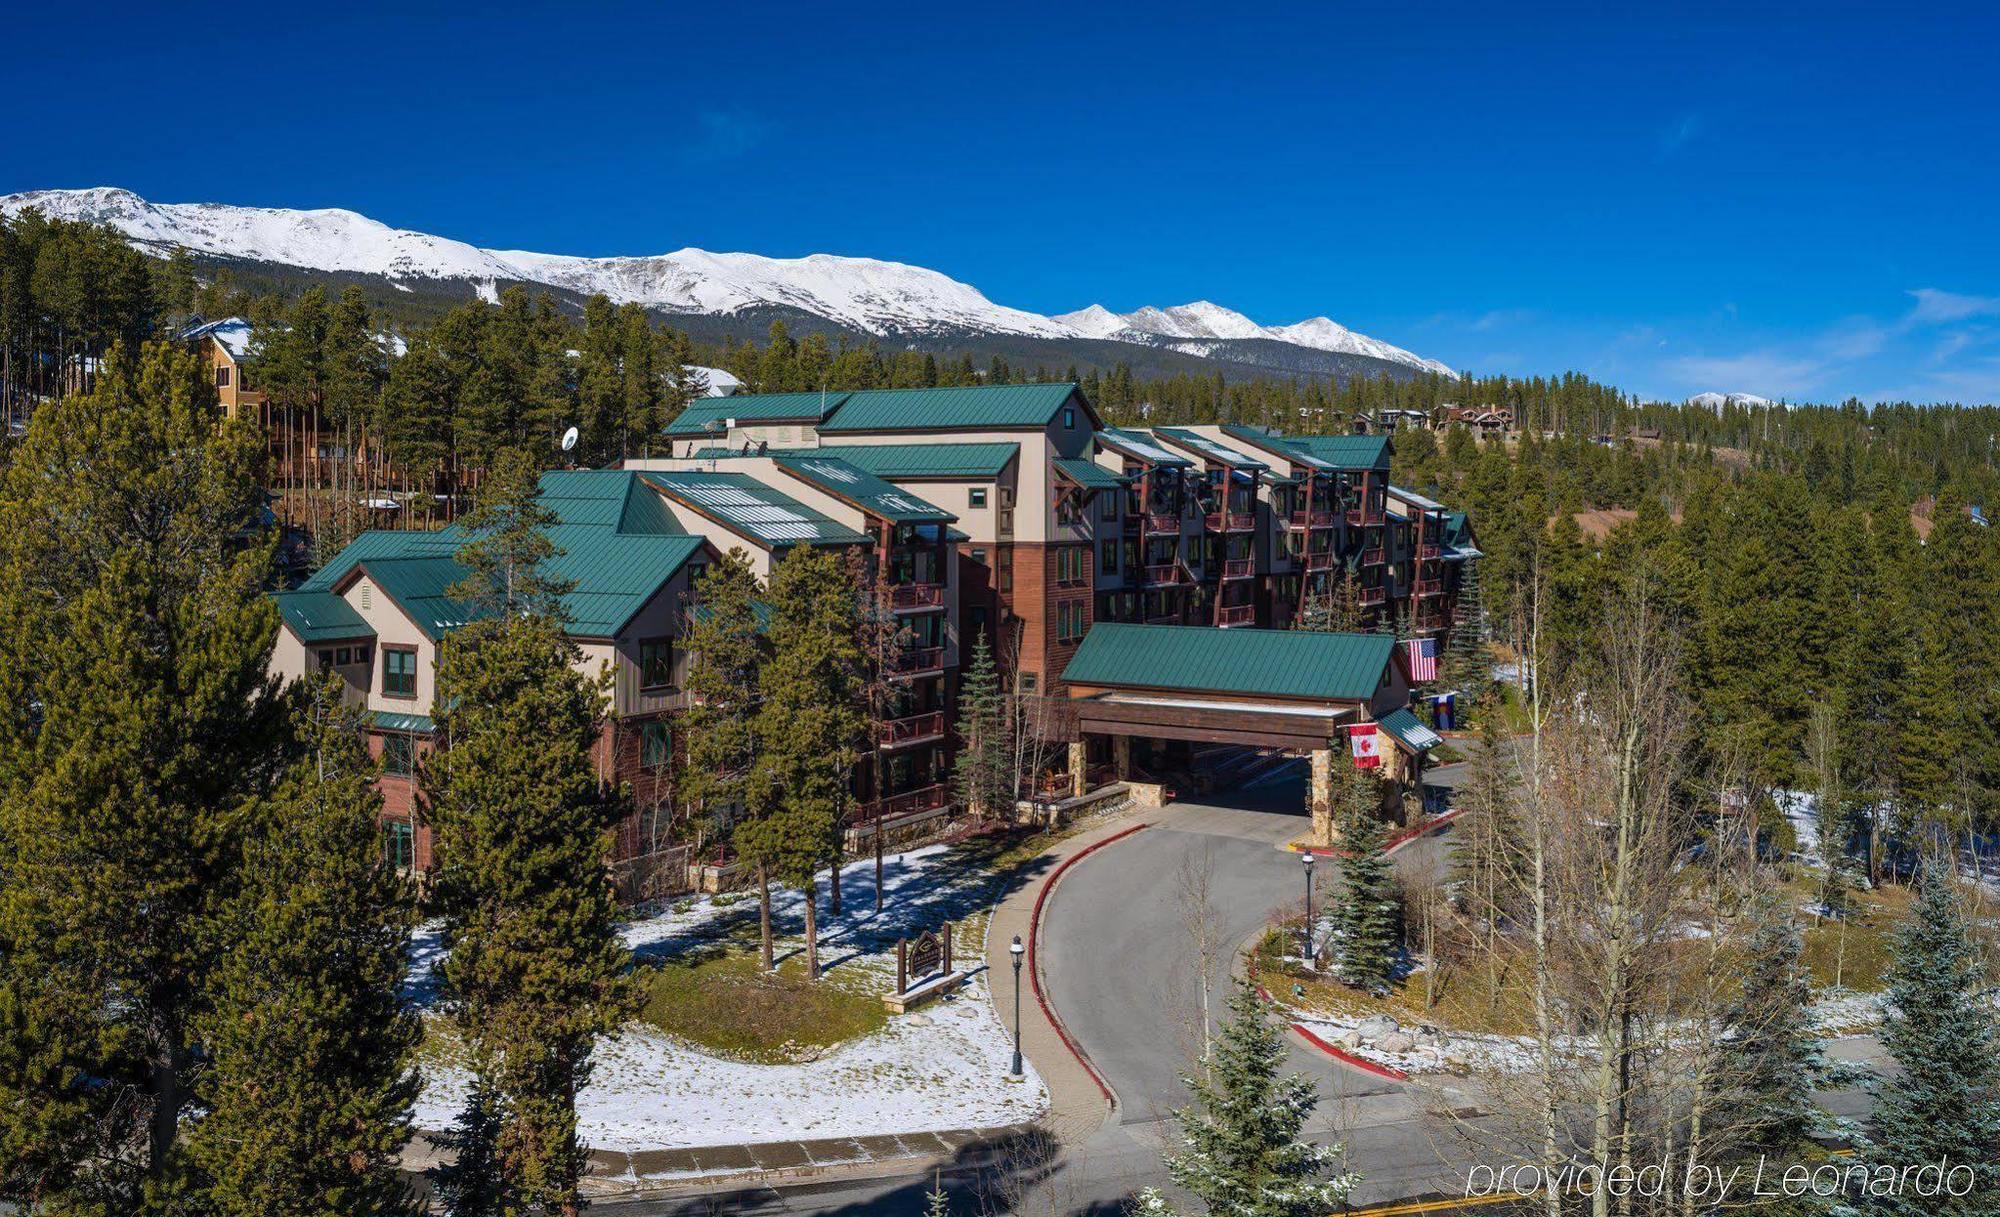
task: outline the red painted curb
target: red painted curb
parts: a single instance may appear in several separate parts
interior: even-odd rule
[[[1341,1063],[1390,1080],[1407,1081],[1410,1077],[1404,1071],[1368,1060],[1345,1050],[1328,1042],[1308,1029],[1302,1024],[1293,1022],[1291,1028],[1310,1044]]]
[[[1383,853],[1387,854],[1416,839],[1447,824],[1462,814],[1462,809],[1453,809],[1395,835],[1385,844]]]
[[[1047,877],[1038,893],[1032,910],[1026,946],[1027,956],[1026,964],[1034,997],[1044,1016],[1058,1033],[1059,1037],[1094,1081],[1108,1103],[1115,1105],[1115,1099],[1106,1081],[1072,1037],[1043,992],[1035,953],[1044,902],[1058,879],[1068,868],[1101,848],[1131,835],[1149,826],[1141,822],[1091,844],[1065,860]]]

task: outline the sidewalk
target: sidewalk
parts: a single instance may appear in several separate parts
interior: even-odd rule
[[[1041,1123],[1060,1143],[1081,1145],[1111,1117],[1114,1107],[1098,1077],[1083,1062],[1045,1011],[1026,969],[1037,966],[1031,952],[1021,978],[1022,1052],[1049,1090],[1051,1106]],[[1079,857],[1146,824],[1147,809],[1130,808],[1087,830],[1059,843],[1042,856],[1048,864],[1040,878],[1010,893],[992,913],[987,938],[988,988],[1003,1024],[1012,1032],[1014,996],[1009,948],[1016,934],[1029,943],[1031,922],[1046,892],[1061,881],[1063,868]]]

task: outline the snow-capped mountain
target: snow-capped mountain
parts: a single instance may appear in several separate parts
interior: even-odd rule
[[[787,259],[688,248],[661,255],[598,258],[481,248],[447,238],[396,228],[345,209],[288,210],[207,203],[157,205],[123,189],[41,190],[0,197],[0,214],[13,215],[33,206],[49,217],[106,224],[153,253],[181,248],[198,255],[273,264],[302,270],[383,276],[399,287],[419,280],[462,281],[475,294],[492,299],[498,283],[521,281],[671,312],[726,316],[757,308],[794,309],[863,333],[879,336],[962,332],[1061,340],[1088,339],[1146,344],[1206,357],[1231,344],[1273,342],[1304,350],[1359,356],[1422,371],[1456,375],[1446,365],[1347,329],[1322,316],[1286,326],[1263,326],[1232,310],[1204,301],[1163,309],[1147,307],[1121,316],[1097,305],[1055,318],[996,304],[972,286],[925,268],[873,259],[820,254]],[[1273,362],[1227,347],[1239,362]]]
[[[1719,410],[1726,405],[1734,405],[1746,407],[1767,407],[1775,404],[1771,399],[1747,393],[1737,392],[1724,393],[1712,391],[1694,394],[1685,400],[1687,405],[1715,410]]]
[[[1327,318],[1318,317],[1285,326],[1262,326],[1240,313],[1204,300],[1165,309],[1149,306],[1121,316],[1099,305],[1052,318],[1089,336],[1104,339],[1172,345],[1182,349],[1203,349],[1212,340],[1262,339],[1323,351],[1364,356],[1454,377],[1458,374],[1445,364],[1355,332]]]

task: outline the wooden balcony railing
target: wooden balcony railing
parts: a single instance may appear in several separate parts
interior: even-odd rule
[[[938,739],[944,735],[944,717],[942,712],[933,712],[901,718],[881,721],[876,724],[878,744],[885,748],[895,748]]]
[[[861,804],[854,818],[858,822],[891,819],[939,809],[949,803],[949,788],[943,784],[935,784]]]
[[[1229,512],[1209,512],[1204,520],[1207,531],[1222,532],[1252,531],[1255,526],[1255,512]]]
[[[1386,561],[1385,548],[1379,547],[1363,550],[1360,560],[1363,567],[1384,565]]]
[[[1428,598],[1442,595],[1444,590],[1443,581],[1438,579],[1419,579],[1414,583],[1413,594],[1416,598]]]
[[[1335,562],[1335,555],[1330,551],[1309,552],[1301,557],[1306,571],[1322,571],[1332,569]]]
[[[1178,533],[1180,529],[1180,520],[1178,514],[1164,513],[1149,513],[1144,518],[1143,532],[1152,533]]]
[[[1176,625],[1181,624],[1181,618],[1179,614],[1166,614],[1157,616],[1150,616],[1145,619],[1145,623],[1151,625]]]
[[[1311,527],[1316,528],[1332,528],[1338,520],[1338,513],[1330,509],[1317,509],[1311,512]]]
[[[1434,544],[1424,544],[1416,547],[1416,556],[1419,561],[1435,561],[1441,557],[1442,550],[1441,546]]]
[[[1221,577],[1226,580],[1245,579],[1254,577],[1254,560],[1247,558],[1241,559],[1226,559],[1222,564]]]
[[[891,657],[888,663],[889,672],[894,676],[907,677],[942,670],[944,649],[940,647],[922,647],[905,650]]]
[[[1383,604],[1386,599],[1386,589],[1379,587],[1361,588],[1359,595],[1359,602],[1364,606],[1371,606]]]
[[[1364,526],[1378,526],[1384,523],[1384,514],[1381,510],[1356,508],[1346,511],[1346,521],[1349,526],[1359,527]]]
[[[1177,585],[1184,582],[1182,575],[1184,569],[1180,563],[1157,564],[1143,567],[1145,583],[1158,585]]]
[[[1216,624],[1222,627],[1241,626],[1254,624],[1256,608],[1252,605],[1225,605],[1217,607]]]
[[[890,586],[890,604],[894,611],[919,611],[943,607],[945,587],[938,583],[903,583]]]

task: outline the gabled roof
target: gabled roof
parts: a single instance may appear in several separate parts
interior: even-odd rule
[[[1152,625],[1106,622],[1093,625],[1062,676],[1069,683],[1340,701],[1363,701],[1373,695],[1393,660],[1396,640],[1390,635]]]
[[[1235,469],[1266,470],[1268,466],[1249,455],[1215,442],[1196,432],[1176,427],[1155,428],[1153,434],[1160,439],[1194,453],[1210,464]]]
[[[1443,738],[1420,720],[1411,710],[1404,708],[1395,711],[1379,720],[1378,726],[1407,751],[1414,753],[1422,753],[1443,743]]]
[[[253,345],[254,333],[251,323],[240,316],[232,316],[203,324],[195,325],[181,331],[180,338],[186,340],[212,339],[226,351],[232,360],[240,363],[247,358]]]
[[[856,391],[849,395],[818,428],[824,433],[945,430],[1007,430],[1045,427],[1072,399],[1093,426],[1098,420],[1073,383]]]
[[[1219,427],[1228,436],[1278,458],[1315,470],[1330,471],[1338,466],[1296,446],[1286,437],[1275,431],[1226,422]]]
[[[998,477],[1019,454],[1018,442],[983,442],[965,443],[939,442],[914,444],[894,444],[830,445],[818,448],[772,449],[751,453],[774,458],[832,453],[851,465],[882,478],[896,480],[932,478],[961,480]],[[694,459],[716,460],[745,455],[738,449],[711,446],[695,450]]]
[[[817,424],[848,398],[848,393],[803,392],[799,393],[742,394],[726,397],[704,398],[693,401],[664,430],[670,436],[697,437],[718,433],[726,420],[733,418],[743,422],[768,423],[795,422]]]
[[[645,472],[638,475],[674,501],[769,550],[795,544],[821,545],[867,543],[871,538],[742,473],[674,470]]]
[[[1188,468],[1193,463],[1185,457],[1178,455],[1157,443],[1148,432],[1116,428],[1102,428],[1096,436],[1097,441],[1106,448],[1127,457],[1158,466]]]
[[[810,455],[786,455],[775,459],[777,466],[826,493],[881,519],[896,523],[948,523],[957,520],[956,516],[842,459],[837,448],[820,450]]]
[[[558,518],[545,534],[560,552],[543,563],[547,576],[574,585],[562,598],[566,632],[576,637],[601,638],[616,635],[685,565],[706,549],[705,539],[679,530],[656,494],[635,472],[616,470],[554,471],[543,475],[541,504]],[[470,535],[455,526],[437,531],[370,531],[359,536],[301,586],[300,592],[332,592],[362,567],[431,638],[469,620],[471,609],[448,595],[448,589],[468,572],[454,558]]]
[[[329,591],[288,591],[274,594],[273,598],[284,622],[302,641],[309,643],[374,637],[374,632],[364,619],[341,597]]]
[[[1057,472],[1084,489],[1096,491],[1121,489],[1132,480],[1128,477],[1115,473],[1089,459],[1055,459],[1053,463]]]
[[[1317,435],[1287,437],[1287,442],[1293,447],[1317,457],[1342,470],[1387,470],[1390,462],[1390,438],[1385,435]]]
[[[1447,510],[1445,505],[1413,491],[1391,484],[1388,488],[1388,494],[1392,497],[1424,510],[1442,512]]]

